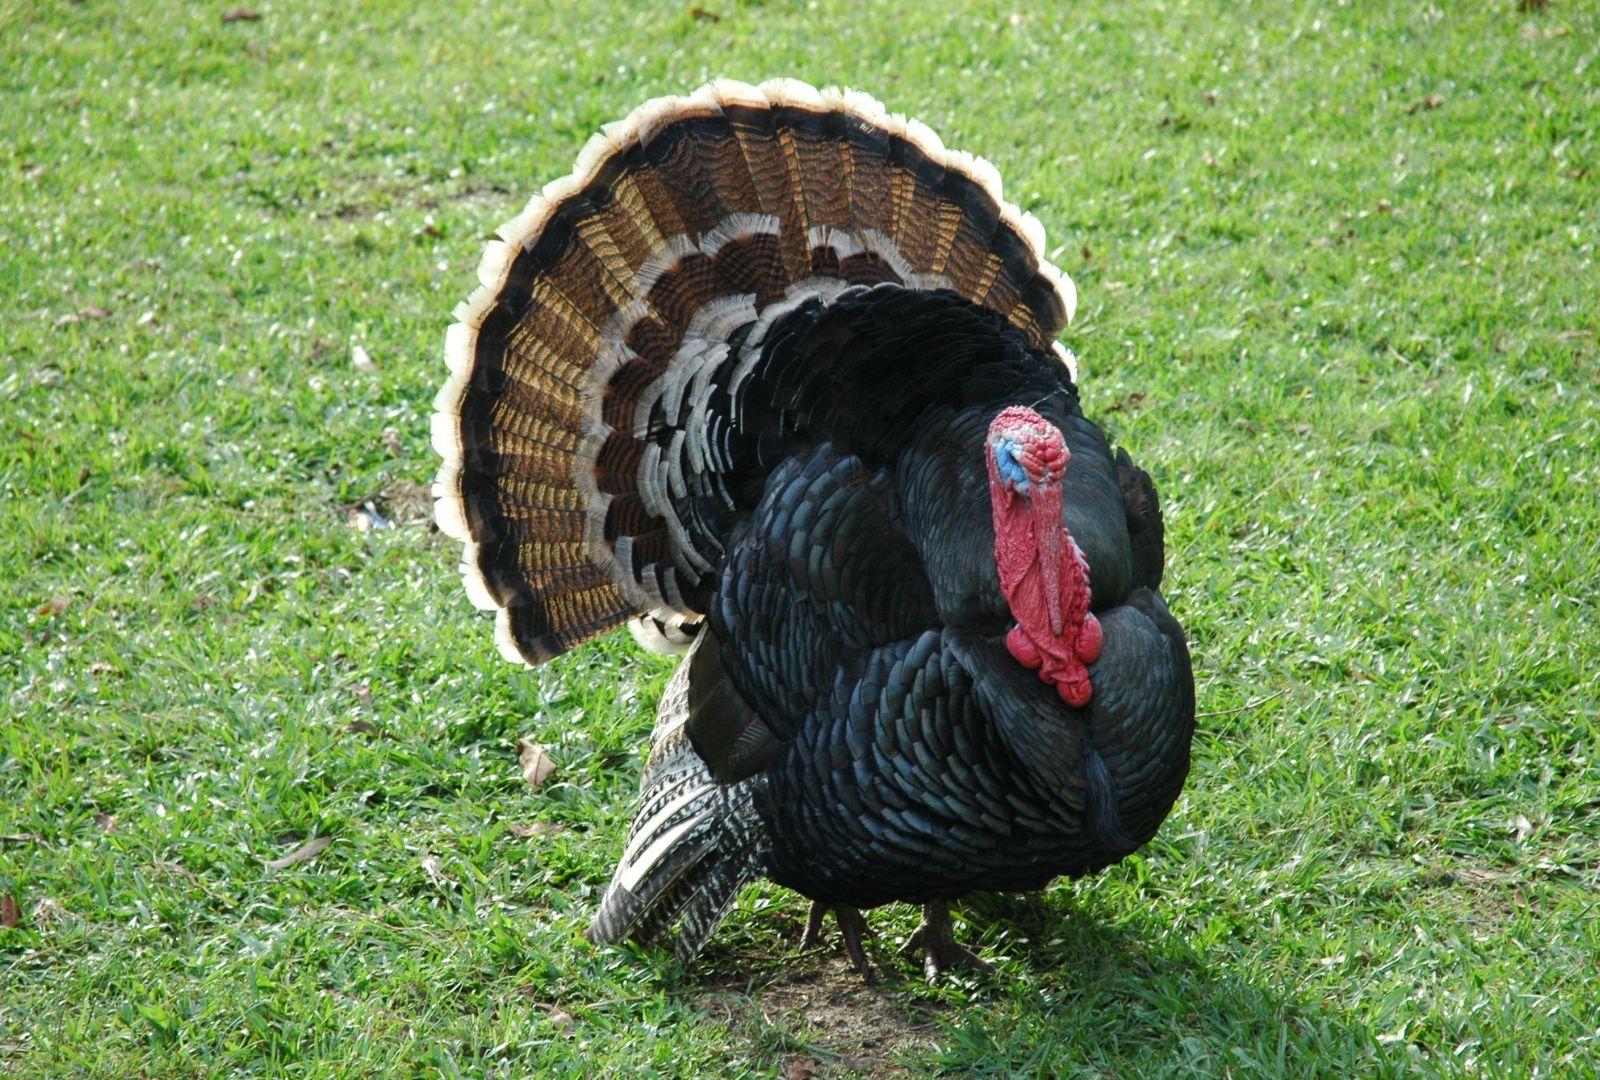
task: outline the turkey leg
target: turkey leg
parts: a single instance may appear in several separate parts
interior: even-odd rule
[[[874,974],[865,954],[861,939],[869,932],[866,922],[859,909],[845,905],[829,905],[813,900],[806,929],[800,943],[802,951],[820,946],[822,925],[827,912],[832,911],[841,933],[846,950],[853,964],[868,985],[875,983]]]
[[[964,967],[987,973],[993,970],[992,965],[955,940],[948,902],[939,901],[923,905],[923,923],[911,936],[902,950],[902,955],[921,960],[925,978],[931,982],[946,968]]]

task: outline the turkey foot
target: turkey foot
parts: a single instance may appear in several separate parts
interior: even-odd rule
[[[923,905],[923,923],[911,936],[902,950],[902,955],[913,959],[920,958],[925,978],[931,982],[946,968],[964,967],[984,973],[993,972],[992,965],[955,940],[947,902],[941,901]]]
[[[832,911],[841,933],[846,950],[853,964],[868,985],[874,984],[875,977],[862,945],[862,938],[870,932],[863,916],[857,908],[845,905],[830,905],[813,900],[807,925],[799,946],[802,951],[817,947],[821,944],[822,925],[827,912]]]

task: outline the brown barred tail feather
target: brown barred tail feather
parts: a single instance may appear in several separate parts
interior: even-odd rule
[[[651,101],[589,141],[572,174],[547,185],[490,245],[478,272],[481,286],[458,309],[445,346],[451,377],[437,397],[432,441],[444,460],[435,488],[441,530],[464,543],[463,576],[477,605],[497,612],[497,643],[506,657],[536,664],[645,612],[664,630],[675,631],[699,618],[723,540],[707,522],[744,496],[721,483],[739,439],[758,437],[739,416],[737,365],[777,315],[813,297],[826,301],[848,288],[890,283],[916,289],[946,289],[1002,315],[1035,345],[1073,361],[1053,340],[1073,313],[1073,285],[1045,259],[1039,222],[1003,200],[998,176],[988,162],[944,147],[931,131],[860,94],[779,80],[756,86],[718,81],[689,96]]]

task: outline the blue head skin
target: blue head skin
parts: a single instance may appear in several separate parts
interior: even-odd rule
[[[1025,495],[1029,493],[1031,484],[1028,472],[1019,459],[1021,451],[1014,439],[1003,437],[995,444],[994,451],[995,463],[1001,479],[1017,493]]]

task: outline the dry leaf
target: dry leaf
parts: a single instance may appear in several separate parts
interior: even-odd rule
[[[389,734],[377,725],[367,720],[359,718],[349,722],[346,730],[353,734],[373,735],[383,738],[392,738]]]
[[[372,502],[368,501],[350,511],[349,516],[349,522],[357,531],[364,532],[386,530],[395,528],[394,522],[385,517],[377,510]]]
[[[1444,96],[1432,92],[1423,100],[1407,108],[1407,114],[1414,114],[1421,111],[1430,111],[1440,108],[1445,102]]]
[[[60,902],[53,898],[46,897],[38,902],[33,909],[32,918],[35,925],[42,926],[62,922],[66,916],[65,908]]]
[[[0,927],[8,929],[17,927],[20,922],[20,910],[14,897],[10,893],[0,895]]]
[[[359,705],[368,709],[372,708],[373,702],[369,683],[363,681],[350,684],[345,688],[356,698]]]
[[[537,821],[530,825],[526,825],[516,822],[506,822],[507,828],[513,835],[522,838],[528,838],[538,836],[552,836],[557,835],[564,831],[563,827],[551,822]]]
[[[689,10],[690,14],[695,20],[712,23],[719,23],[723,17],[719,14],[699,6],[692,6]]]
[[[118,670],[115,665],[101,661],[92,663],[89,670],[91,674],[100,675],[113,673]]]
[[[357,370],[365,372],[375,372],[379,370],[377,365],[361,344],[353,344],[351,350],[351,362]]]
[[[102,812],[96,812],[93,816],[94,822],[106,833],[115,833],[117,829],[116,821],[112,815]]]
[[[421,867],[431,883],[438,887],[442,887],[453,882],[443,871],[441,858],[434,854],[430,854],[421,859]]]
[[[48,617],[53,617],[64,613],[69,607],[71,603],[70,597],[58,594],[53,596],[47,601],[34,610],[36,615]]]
[[[548,1016],[553,1026],[564,1035],[571,1035],[575,1027],[575,1019],[564,1010],[556,1006],[550,1006],[548,1010]]]
[[[538,789],[556,771],[556,765],[542,744],[535,743],[522,738],[517,744],[522,776],[531,788]]]
[[[251,9],[240,7],[223,12],[220,17],[223,24],[228,24],[236,22],[250,22],[259,21],[262,17],[260,13]]]
[[[785,1080],[811,1080],[817,1069],[817,1062],[809,1057],[799,1057],[790,1062],[785,1071]]]
[[[270,870],[279,870],[311,860],[333,843],[332,837],[322,836],[313,838],[281,858],[270,860],[263,860],[264,867]]]
[[[1510,871],[1499,869],[1475,867],[1461,867],[1450,871],[1451,878],[1461,883],[1474,886],[1485,886],[1502,884],[1513,879],[1515,875]]]

